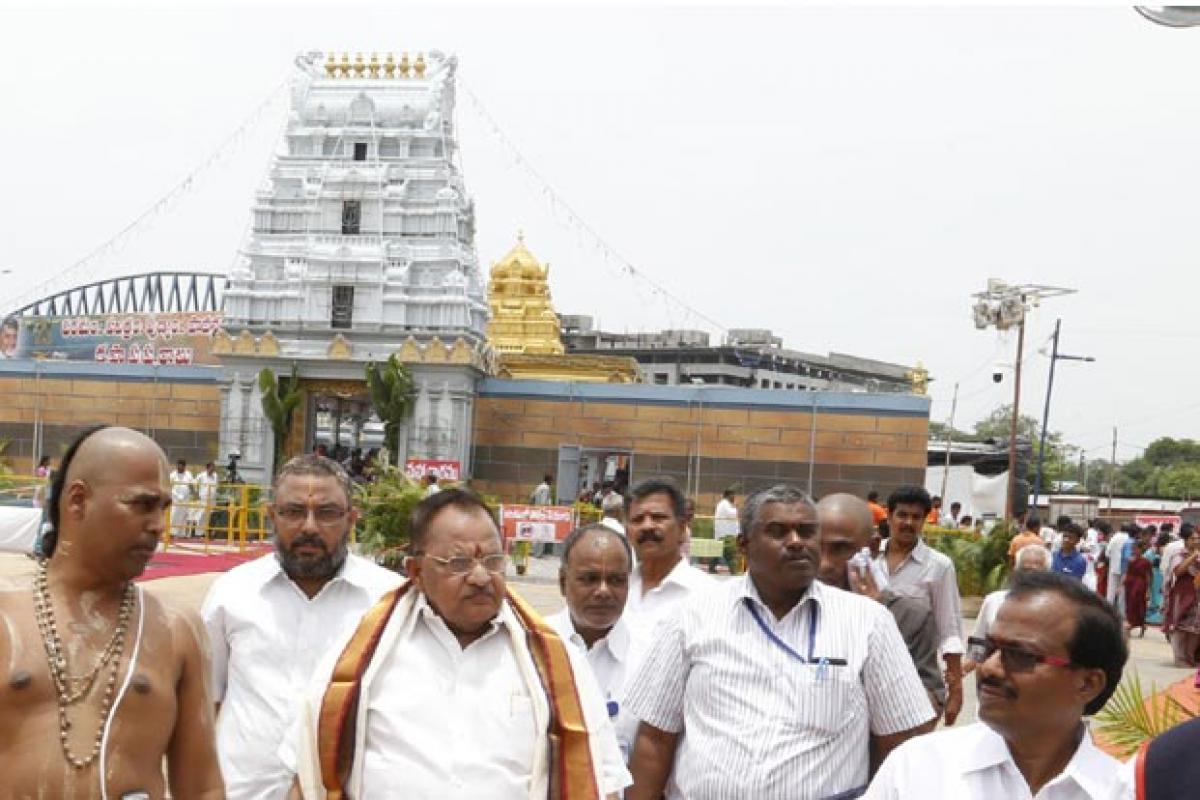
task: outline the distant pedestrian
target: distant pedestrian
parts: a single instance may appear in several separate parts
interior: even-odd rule
[[[530,496],[529,501],[530,505],[544,506],[553,504],[552,491],[553,479],[551,475],[547,474],[543,476],[543,480],[533,491]]]
[[[872,515],[873,523],[877,528],[882,522],[886,521],[888,515],[885,507],[879,503],[879,491],[871,490],[867,496],[867,502]]]
[[[195,483],[195,479],[192,473],[187,470],[185,459],[179,459],[176,466],[176,470],[170,473],[170,478],[172,505],[170,513],[172,537],[182,537],[186,535],[189,521],[189,508]]]
[[[717,504],[714,514],[714,537],[718,539],[724,539],[738,536],[738,512],[735,502],[735,492],[731,489],[726,489]]]
[[[1083,535],[1083,531],[1078,525],[1071,523],[1061,531],[1061,541],[1060,548],[1053,554],[1051,571],[1070,575],[1082,581],[1087,571],[1087,560],[1078,549],[1079,543]]]
[[[1125,613],[1130,633],[1135,629],[1140,629],[1139,639],[1145,635],[1149,588],[1152,577],[1152,566],[1146,555],[1147,547],[1145,541],[1139,539],[1133,543],[1133,555],[1127,567],[1123,580],[1125,603]]]
[[[1167,599],[1163,631],[1169,637],[1173,652],[1175,666],[1195,667],[1200,665],[1200,603],[1197,585],[1200,581],[1200,531],[1189,528],[1184,550],[1171,556],[1165,567],[1170,577],[1170,587]]]
[[[428,498],[441,491],[437,476],[431,472],[427,472],[423,478],[424,487],[423,499]]]

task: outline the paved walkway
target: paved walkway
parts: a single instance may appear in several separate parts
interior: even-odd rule
[[[207,557],[198,546],[189,543],[183,548],[175,547],[155,558],[160,566],[148,572],[144,586],[163,601],[173,606],[198,612],[208,588],[219,572],[191,572],[206,566],[220,564],[226,569],[244,559],[234,549],[211,547]],[[1171,647],[1156,629],[1150,628],[1144,639],[1131,639],[1131,658],[1126,673],[1137,671],[1145,691],[1162,690],[1194,674],[1193,670],[1173,667]],[[564,606],[557,584],[559,561],[556,557],[530,558],[527,574],[518,578],[510,568],[509,583],[541,613],[548,614],[559,610]],[[34,573],[34,562],[25,556],[0,554],[0,589],[22,589],[28,586],[27,579]],[[962,722],[975,721],[977,708],[973,679],[967,678]],[[974,626],[974,617],[963,617],[964,633],[968,635]],[[155,577],[156,572],[165,577]]]

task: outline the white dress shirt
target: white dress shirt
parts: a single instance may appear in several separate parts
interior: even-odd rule
[[[749,576],[743,576],[724,582],[717,590],[694,595],[662,623],[625,696],[631,714],[661,730],[685,734],[679,739],[667,797],[712,800],[816,800],[867,785],[869,734],[886,735],[912,729],[934,718],[933,710],[892,615],[882,604],[814,581],[800,602],[779,621],[762,602]],[[750,607],[771,633],[797,653],[791,655],[765,632]],[[821,658],[845,660],[845,665],[819,664]],[[811,654],[816,664],[799,661]]]
[[[1003,738],[982,722],[943,730],[908,740],[887,757],[865,795],[864,800],[1069,800],[1110,800],[1119,784],[1120,762],[1097,748],[1086,729],[1075,753],[1063,772],[1044,785],[1035,797],[1017,767]]]
[[[980,606],[972,636],[981,639],[987,637],[995,622],[1000,606],[1008,596],[1008,589],[991,592],[986,596]]]
[[[735,505],[723,497],[717,504],[714,515],[714,537],[718,539],[737,536],[739,531],[738,512]]]
[[[401,785],[405,800],[528,800],[538,732],[535,727],[533,703],[509,636],[502,628],[519,629],[520,625],[506,602],[486,633],[464,649],[422,595],[417,600],[418,619],[387,654],[368,698],[361,800],[395,798]],[[619,792],[632,781],[621,757],[603,701],[584,659],[573,647],[567,646],[585,719],[603,759],[604,793]]]
[[[210,505],[214,502],[217,488],[219,481],[219,477],[215,472],[211,475],[206,471],[198,474],[195,479],[199,501],[205,504]]]
[[[659,584],[647,592],[643,592],[642,564],[635,566],[630,574],[629,591],[623,617],[637,641],[646,641],[660,620],[676,606],[695,593],[708,591],[717,586],[716,580],[709,574],[690,565],[687,560],[681,557],[677,564]]]
[[[292,781],[292,770],[277,757],[277,748],[294,720],[297,700],[309,683],[315,666],[330,645],[340,640],[345,629],[354,624],[381,595],[402,582],[402,577],[351,553],[342,568],[311,600],[289,579],[273,553],[230,570],[215,580],[200,611],[210,639],[213,700],[220,704],[217,732],[218,754],[229,800],[284,798]]]
[[[919,538],[916,545],[893,573],[888,570],[886,554],[887,542],[875,561],[888,578],[888,587],[894,594],[925,600],[932,608],[939,641],[939,649],[944,654],[960,654],[964,652],[961,627],[961,606],[955,569],[952,561],[945,555],[931,548]]]
[[[635,738],[638,721],[625,707],[626,677],[632,678],[633,652],[633,641],[627,625],[620,617],[606,636],[595,642],[590,649],[576,630],[568,608],[545,618],[567,644],[586,658],[606,703],[622,753],[627,762]],[[614,707],[617,713],[614,720],[613,713]]]
[[[623,536],[627,535],[623,523],[619,520],[613,517],[607,516],[603,516],[600,520],[598,524],[602,525],[618,533]]]

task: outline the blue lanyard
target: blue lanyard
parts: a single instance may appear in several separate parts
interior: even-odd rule
[[[758,625],[771,641],[791,656],[802,663],[816,663],[814,656],[816,630],[818,623],[819,614],[816,600],[811,600],[809,605],[808,654],[807,659],[777,636],[763,620],[755,607],[753,600],[747,597],[743,599],[748,610]]]

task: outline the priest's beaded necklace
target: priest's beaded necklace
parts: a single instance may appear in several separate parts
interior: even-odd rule
[[[61,746],[66,760],[76,770],[86,768],[98,757],[102,744],[104,728],[112,706],[120,661],[124,652],[126,635],[135,602],[135,589],[132,581],[126,584],[117,619],[115,630],[90,670],[80,675],[71,675],[58,631],[48,585],[46,559],[41,559],[34,583],[34,603],[36,620],[41,634],[57,696]],[[95,739],[90,753],[81,759],[71,752],[68,735],[72,726],[67,710],[87,697],[105,666],[108,672]]]

